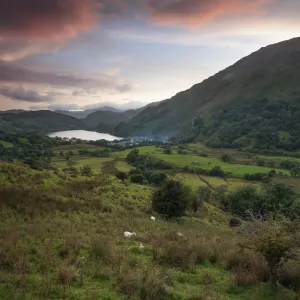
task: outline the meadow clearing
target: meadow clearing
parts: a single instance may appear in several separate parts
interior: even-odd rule
[[[123,182],[114,176],[119,172],[128,172],[135,168],[125,160],[132,149],[121,151],[113,150],[108,157],[95,157],[79,154],[79,150],[102,151],[106,148],[85,144],[54,147],[52,160],[54,170],[34,170],[21,164],[0,163],[0,179],[2,184],[0,190],[0,299],[30,300],[35,299],[88,299],[119,300],[124,299],[161,300],[219,300],[296,299],[297,292],[281,287],[275,291],[271,289],[266,264],[262,256],[249,250],[241,251],[239,244],[245,240],[241,230],[228,226],[232,215],[221,210],[219,201],[204,202],[200,210],[196,211],[191,210],[181,219],[167,220],[152,210],[152,194],[160,188],[147,184],[136,184],[127,179]],[[196,192],[201,185],[215,192],[221,186],[226,186],[230,192],[246,186],[260,187],[262,183],[243,180],[243,174],[251,172],[269,172],[270,168],[250,164],[256,161],[241,152],[239,157],[230,151],[235,160],[227,164],[221,160],[222,153],[197,145],[191,145],[186,154],[178,154],[179,147],[173,147],[171,154],[165,154],[164,149],[153,146],[137,147],[140,153],[152,156],[172,164],[173,168],[164,171],[171,178],[182,182]],[[190,168],[212,168],[218,165],[228,173],[224,178],[183,171],[186,166]],[[290,176],[287,170],[277,169],[273,180],[284,181],[294,187],[299,186],[298,178]],[[84,177],[79,170],[88,165],[93,172]],[[137,232],[133,239],[124,239],[124,231]],[[71,166],[77,169],[78,173],[70,173],[65,170]],[[156,218],[155,223],[150,219],[152,215]],[[245,164],[235,163],[243,159]],[[197,159],[200,165],[192,164]],[[183,237],[177,236],[178,231],[182,233]],[[207,156],[203,157],[203,150]]]
[[[164,299],[175,300],[214,299],[243,300],[272,299],[294,299],[295,293],[282,287],[276,292],[271,289],[269,284],[255,275],[267,272],[261,257],[250,253],[239,254],[238,242],[243,240],[238,231],[227,226],[230,215],[207,203],[202,210],[176,221],[165,220],[151,210],[151,198],[153,187],[121,182],[113,176],[105,174],[96,174],[90,177],[72,176],[60,171],[36,171],[24,166],[1,163],[1,185],[0,254],[0,298],[4,300],[59,299],[125,299]],[[248,274],[252,279],[241,279],[239,273],[230,267],[236,256],[243,264],[261,260],[260,264]],[[138,234],[132,239],[125,239],[122,233],[127,230]],[[185,237],[179,238],[176,234],[179,230]],[[156,221],[151,221],[150,215],[155,215]]]
[[[140,153],[149,155],[160,159],[173,165],[175,170],[169,172],[173,179],[181,180],[186,184],[194,188],[201,186],[207,186],[214,188],[223,185],[227,185],[229,189],[233,189],[245,186],[256,186],[260,183],[243,180],[244,174],[252,174],[261,173],[266,174],[272,170],[276,170],[276,181],[287,183],[299,191],[300,178],[292,177],[289,171],[279,167],[275,168],[264,166],[257,166],[257,160],[253,160],[253,155],[230,149],[214,149],[208,148],[201,144],[188,144],[190,152],[186,154],[177,154],[178,147],[172,147],[172,154],[165,154],[164,149],[153,146],[149,146],[137,147]],[[71,159],[76,163],[74,165],[77,169],[87,165],[95,172],[100,174],[109,162],[115,171],[128,172],[134,168],[126,162],[126,158],[132,149],[128,149],[123,151],[113,151],[110,157],[94,157],[78,156],[77,151],[81,149],[96,150],[102,150],[105,148],[91,145],[82,144],[80,145],[71,145],[56,147],[54,150],[57,156],[53,158],[53,162],[56,167],[60,169],[68,168],[68,164],[65,158],[58,156],[60,151],[66,152],[73,151],[74,155]],[[194,169],[200,168],[205,170],[209,170],[216,166],[220,166],[227,174],[225,179],[218,177],[204,175],[190,174],[182,172],[183,168],[188,167]],[[289,157],[279,157],[257,156],[257,159],[263,159],[266,161],[276,161],[277,163],[284,159],[295,161],[300,161],[300,159]],[[232,162],[222,162],[221,155],[225,153],[234,158]],[[194,161],[199,161],[197,165],[193,164]],[[204,152],[208,157],[201,156]],[[243,163],[235,163],[238,161]]]

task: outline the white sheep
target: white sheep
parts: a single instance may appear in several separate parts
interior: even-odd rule
[[[185,237],[184,236],[181,232],[177,232],[177,236],[181,237]]]
[[[124,237],[127,238],[131,238],[132,236],[136,236],[136,233],[134,232],[130,233],[132,232],[125,231],[124,233]]]
[[[146,247],[141,243],[140,242],[139,248],[142,249]]]
[[[153,216],[151,216],[151,220],[154,221],[157,219]]]

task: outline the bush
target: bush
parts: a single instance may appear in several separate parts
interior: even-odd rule
[[[92,170],[90,166],[86,165],[82,168],[81,169],[81,174],[82,176],[86,176],[88,177],[92,176]]]
[[[167,175],[165,173],[157,171],[158,172],[150,172],[149,176],[148,177],[148,181],[152,184],[158,186],[160,186],[167,177]]]
[[[214,176],[223,178],[225,176],[225,172],[222,170],[220,166],[216,166],[210,170],[208,174],[210,176]]]
[[[191,193],[189,189],[180,182],[172,180],[167,180],[163,185],[161,189],[153,194],[152,201],[152,208],[157,212],[164,215],[169,218],[175,217],[179,217],[183,215],[188,205]]]
[[[165,299],[165,298],[169,291],[169,286],[171,283],[171,279],[166,272],[164,272],[157,268],[152,268],[147,271],[147,272],[142,285],[140,297],[141,300],[156,300]]]
[[[244,179],[250,181],[263,181],[266,176],[266,174],[261,173],[257,173],[255,174],[246,174],[244,175]]]
[[[300,270],[299,255],[297,256],[298,260],[291,260],[289,261],[285,264],[280,272],[280,283],[287,288],[292,289],[297,292],[300,291]]]
[[[229,222],[229,226],[232,227],[238,227],[242,225],[242,223],[240,219],[236,218],[234,218],[234,217],[230,219]]]
[[[132,183],[136,183],[140,184],[144,183],[145,178],[144,177],[142,174],[134,174],[130,176],[130,179]]]
[[[127,173],[123,172],[117,172],[116,174],[116,178],[117,178],[124,182],[127,178],[128,180],[128,176]]]
[[[227,163],[231,162],[231,158],[229,154],[224,154],[221,156],[221,160],[224,162],[228,162]]]
[[[172,154],[172,150],[169,148],[168,148],[164,150],[164,154],[172,155],[170,154]]]

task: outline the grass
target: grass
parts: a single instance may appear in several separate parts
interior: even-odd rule
[[[87,157],[77,156],[73,156],[69,159],[77,163],[73,167],[80,168],[86,165],[90,166],[94,172],[99,173],[101,173],[103,167],[105,163],[113,160],[112,158],[100,157]],[[53,162],[55,167],[61,169],[68,168],[68,164],[65,158],[58,157],[54,157]]]
[[[164,299],[168,300],[222,299],[237,300],[276,299],[268,283],[256,281],[245,286],[238,285],[234,279],[232,271],[226,268],[231,258],[230,253],[238,251],[236,245],[240,238],[228,225],[229,216],[213,205],[207,204],[196,214],[189,215],[178,221],[167,221],[161,218],[151,210],[151,198],[153,188],[127,182],[123,183],[111,175],[98,173],[93,177],[72,176],[60,171],[35,171],[20,165],[0,163],[1,184],[0,191],[0,299],[110,299],[114,300],[131,299]],[[183,180],[196,188],[202,181],[190,174],[176,174]],[[87,160],[97,168],[113,159],[88,158],[79,160],[83,166]],[[124,239],[123,231],[135,231],[138,235],[132,239]],[[114,161],[115,168],[129,168],[124,161]],[[217,178],[204,177],[211,185],[220,183]],[[184,239],[179,239],[176,234],[180,230],[184,235]],[[156,216],[156,222],[150,220],[151,214]],[[146,246],[142,249],[138,248],[141,242]],[[279,291],[285,293],[284,288]],[[289,299],[285,295],[282,299]]]
[[[12,148],[13,146],[13,144],[9,143],[10,142],[0,140],[0,144],[5,148]]]
[[[92,145],[82,143],[84,144],[78,144],[66,145],[62,145],[58,146],[53,149],[55,151],[67,151],[84,150],[101,150],[105,148],[101,146]]]
[[[234,176],[241,177],[246,173],[250,174],[261,173],[267,173],[274,168],[251,165],[227,163],[222,161],[216,157],[201,157],[197,155],[185,155],[177,154],[173,151],[172,155],[164,154],[161,149],[157,148],[154,146],[146,146],[144,147],[138,147],[141,154],[149,154],[154,156],[167,162],[175,165],[182,168],[186,166],[196,168],[198,167],[206,170],[210,170],[215,166],[219,166],[226,172],[230,173]],[[125,151],[113,153],[116,158],[125,158],[130,151],[129,149]],[[277,173],[282,172],[283,175],[289,176],[291,174],[287,171],[282,169],[275,169]],[[199,165],[196,166],[192,164],[194,161],[198,161]]]
[[[114,164],[114,165],[118,171],[124,172],[128,172],[134,168],[127,163],[125,162],[127,161],[123,161],[117,160],[119,161],[115,161]]]

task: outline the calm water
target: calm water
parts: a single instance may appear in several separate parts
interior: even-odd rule
[[[120,138],[116,137],[109,134],[95,132],[91,131],[79,130],[71,130],[69,131],[64,131],[56,132],[49,134],[50,137],[54,137],[67,138],[72,139],[70,138],[75,138],[85,140],[90,140],[94,141],[103,139],[105,140],[112,141],[116,139],[118,140],[122,138]]]

